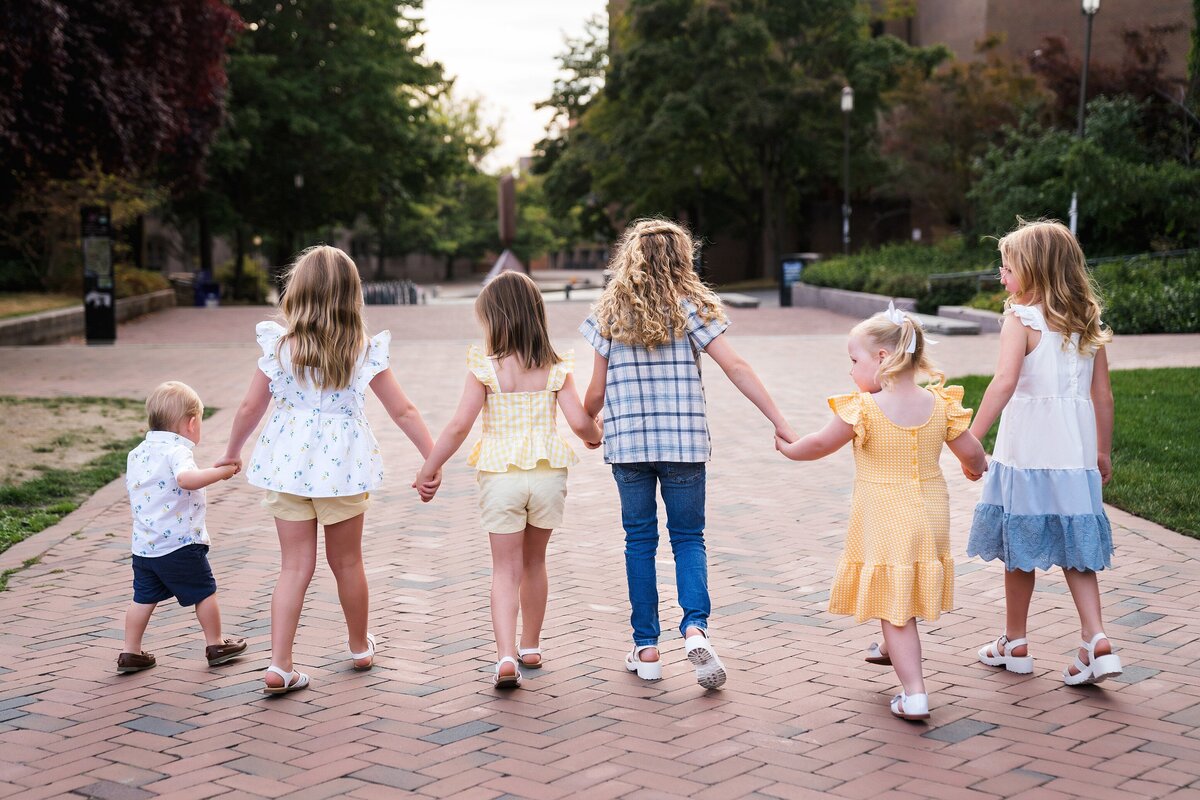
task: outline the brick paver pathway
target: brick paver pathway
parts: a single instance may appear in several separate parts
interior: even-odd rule
[[[120,483],[107,487],[63,523],[0,556],[0,569],[44,551],[41,562],[14,575],[0,602],[0,797],[197,798],[231,793],[259,797],[603,798],[992,797],[1200,797],[1200,668],[1196,660],[1200,543],[1114,510],[1117,566],[1102,578],[1109,633],[1120,647],[1128,671],[1102,688],[1064,688],[1059,675],[1078,636],[1070,598],[1059,573],[1041,579],[1031,620],[1036,670],[1030,677],[997,673],[976,663],[974,651],[1002,625],[1001,567],[962,559],[969,516],[978,492],[947,459],[958,570],[957,610],[922,628],[934,717],[929,725],[899,722],[886,712],[895,676],[860,659],[878,628],[825,614],[824,602],[848,513],[853,465],[849,451],[812,466],[789,463],[773,452],[769,427],[711,366],[707,379],[714,440],[708,523],[714,638],[732,673],[724,691],[705,692],[695,684],[674,631],[663,640],[666,680],[645,686],[620,665],[629,639],[616,491],[599,455],[588,451],[572,474],[566,523],[553,537],[545,670],[529,672],[524,690],[500,696],[490,688],[489,555],[477,522],[474,481],[460,453],[435,504],[422,506],[407,485],[419,459],[375,404],[371,410],[392,480],[367,517],[366,556],[380,656],[371,673],[350,671],[332,576],[320,566],[300,628],[296,660],[314,679],[309,691],[270,700],[257,692],[267,659],[269,597],[278,557],[270,519],[241,478],[209,490],[212,555],[226,629],[251,641],[247,658],[210,671],[193,615],[164,603],[145,637],[160,666],[128,677],[113,672],[129,590],[128,509]],[[28,395],[83,394],[140,397],[163,378],[185,379],[221,411],[206,423],[199,460],[216,455],[255,361],[251,330],[262,309],[177,309],[122,327],[120,346],[0,349],[0,391]],[[793,308],[733,312],[735,345],[754,363],[799,431],[811,430],[825,420],[824,395],[848,389],[843,334],[853,320]],[[371,310],[372,328],[391,327],[396,372],[436,430],[450,417],[461,385],[465,344],[476,335],[469,306]],[[1200,364],[1200,337],[1127,337],[1111,348],[1115,367]],[[950,374],[991,371],[995,336],[943,340],[937,354]],[[587,306],[557,302],[549,307],[557,343],[588,353],[573,331]],[[666,542],[659,553],[665,630],[678,623]]]

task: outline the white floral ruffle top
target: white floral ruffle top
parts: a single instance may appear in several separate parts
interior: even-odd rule
[[[310,498],[354,495],[374,489],[383,483],[382,456],[364,414],[366,391],[372,379],[389,366],[390,332],[384,331],[371,338],[365,346],[349,388],[325,391],[296,376],[293,370],[287,342],[279,343],[287,331],[276,322],[264,321],[256,326],[257,341],[263,353],[258,362],[259,369],[268,377],[274,405],[270,418],[259,438],[247,469],[247,478],[251,485]]]

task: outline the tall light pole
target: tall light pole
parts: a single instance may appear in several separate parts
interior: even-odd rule
[[[1094,18],[1099,9],[1100,0],[1081,0],[1082,12],[1086,20],[1084,54],[1081,71],[1081,83],[1077,119],[1077,137],[1082,140],[1085,130],[1086,94]],[[1070,229],[1073,235],[1077,233],[1078,213],[1078,192],[1073,190],[1069,213]]]
[[[850,243],[850,189],[849,185],[850,177],[850,115],[853,110],[854,93],[852,88],[848,85],[843,87],[841,95],[841,110],[843,114],[844,147],[843,170],[842,238],[843,250],[844,254],[848,254]]]

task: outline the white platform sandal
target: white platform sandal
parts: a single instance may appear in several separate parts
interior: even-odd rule
[[[1018,674],[1030,674],[1033,670],[1033,657],[1028,655],[1019,657],[1009,654],[1015,647],[1028,646],[1027,639],[1023,638],[1009,640],[1007,635],[1003,635],[994,642],[978,650],[978,657],[980,662],[988,666],[1001,667],[1010,672]]]
[[[720,687],[726,682],[727,673],[711,644],[707,633],[690,636],[685,639],[685,650],[688,660],[695,667],[698,684],[707,689],[715,689]]]
[[[1069,668],[1065,668],[1063,675],[1064,683],[1069,686],[1089,684],[1097,684],[1110,677],[1122,674],[1122,667],[1119,657],[1114,653],[1099,656],[1095,655],[1095,648],[1099,641],[1108,639],[1104,633],[1100,632],[1093,636],[1090,642],[1080,642],[1080,647],[1087,651],[1088,663],[1084,663],[1076,656],[1073,666],[1079,671],[1073,675]]]
[[[264,685],[262,692],[269,695],[280,695],[306,688],[311,683],[308,675],[297,671],[287,672],[272,663],[265,672],[276,674],[283,679],[283,686],[275,687]]]
[[[543,665],[544,660],[542,656],[542,651],[540,647],[532,648],[518,648],[518,660],[522,666],[531,669],[540,669]],[[532,663],[525,660],[529,656],[538,656],[538,661]]]
[[[521,684],[522,675],[519,668],[519,664],[517,660],[510,656],[505,656],[498,661],[495,666],[495,674],[493,680],[493,684],[495,688],[519,688]],[[509,675],[501,674],[501,666],[507,662],[513,664],[514,668],[514,674]]]
[[[371,659],[370,663],[365,665],[353,664],[354,671],[366,671],[371,669],[374,664],[374,657],[376,653],[376,640],[372,633],[368,632],[366,636],[368,643],[368,649],[361,653],[356,653],[350,650],[348,641],[347,646],[351,659],[355,662],[365,659]]]
[[[920,694],[908,695],[902,691],[891,700],[890,705],[891,712],[895,717],[906,720],[915,721],[926,720],[930,718],[927,694]]]
[[[637,673],[638,677],[647,681],[656,681],[662,679],[661,651],[659,661],[648,662],[640,660],[640,653],[647,649],[658,649],[657,645],[636,646],[625,658],[625,666],[628,671]]]

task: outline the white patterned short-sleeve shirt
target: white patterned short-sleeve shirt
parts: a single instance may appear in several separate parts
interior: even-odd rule
[[[260,370],[268,377],[274,404],[247,468],[248,483],[263,488],[310,498],[355,495],[374,489],[383,483],[383,465],[379,447],[364,414],[366,392],[372,379],[389,366],[390,333],[384,330],[366,342],[349,387],[337,390],[321,389],[295,374],[287,342],[279,343],[286,332],[279,324],[267,321],[257,325],[257,340],[263,353],[258,362]]]
[[[727,321],[704,321],[693,303],[686,302],[687,330],[667,343],[652,349],[604,338],[594,316],[589,316],[578,329],[597,352],[608,360],[603,413],[604,427],[604,458],[606,463],[671,462],[706,463],[711,456],[711,441],[707,422],[704,390],[701,380],[700,353],[729,327]]]
[[[150,430],[143,441],[127,457],[126,482],[133,517],[132,554],[145,557],[159,557],[191,544],[211,544],[205,525],[206,502],[204,489],[185,490],[178,486],[177,477],[180,473],[197,469],[192,452],[193,442],[173,432]]]

